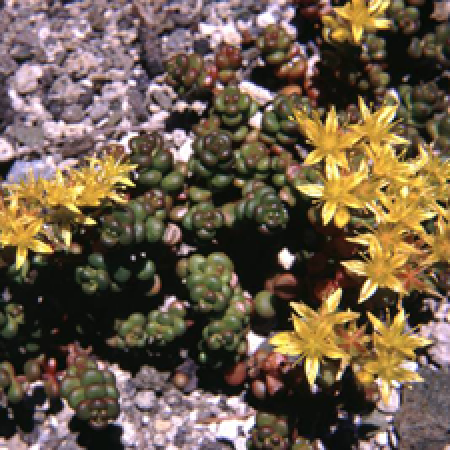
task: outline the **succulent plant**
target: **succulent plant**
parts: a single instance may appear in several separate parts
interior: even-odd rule
[[[251,438],[249,439],[248,448],[252,450],[266,450],[270,449],[277,450],[288,450],[290,447],[289,430],[287,418],[282,416],[277,417],[276,415],[269,413],[259,411],[256,416],[256,422],[254,427],[251,431]]]
[[[151,189],[141,196],[129,202],[124,206],[113,210],[111,214],[106,215],[101,218],[102,227],[100,233],[102,243],[109,247],[117,246],[117,244],[124,245],[139,244],[146,241],[151,242],[155,242],[160,241],[163,235],[165,227],[164,219],[166,219],[168,210],[172,201],[170,197],[164,193],[161,189]]]
[[[116,419],[119,415],[120,409],[118,401],[119,397],[119,392],[116,386],[116,382],[115,377],[111,371],[99,369],[97,363],[93,360],[85,356],[78,356],[73,363],[67,369],[65,375],[61,381],[61,394],[63,398],[67,399],[70,407],[76,411],[77,417],[88,422],[93,428],[103,428],[111,421]]]
[[[0,363],[0,393],[6,391],[7,401],[13,404],[20,402],[23,398],[24,394],[24,387],[22,383],[16,378],[14,368],[11,363],[5,361]]]
[[[248,349],[248,345],[246,337],[251,314],[253,311],[253,303],[249,298],[244,296],[240,288],[237,286],[233,288],[233,293],[228,306],[223,316],[219,318],[211,320],[202,330],[202,338],[198,344],[198,359],[200,363],[209,365],[214,368],[230,367],[241,361],[246,357]]]
[[[75,280],[81,287],[85,294],[90,295],[104,291],[109,290],[113,292],[120,292],[127,284],[132,283],[140,285],[149,296],[159,291],[159,278],[156,274],[155,264],[151,260],[141,256],[132,258],[126,256],[121,258],[123,262],[113,260],[112,264],[108,262],[108,258],[101,253],[91,253],[88,258],[88,265],[84,266],[78,266],[75,271]]]
[[[211,322],[204,328],[202,333],[203,339],[199,342],[198,347],[199,352],[198,359],[200,363],[207,364],[216,368],[222,367],[225,365],[236,363],[245,357],[247,352],[247,344],[245,332],[242,328],[241,322],[234,315],[230,315]]]
[[[261,35],[257,38],[256,43],[257,46],[262,53],[265,61],[269,64],[274,65],[280,65],[289,60],[290,53],[289,52],[294,39],[288,34],[282,26],[274,24],[271,24],[266,27]]]
[[[190,54],[181,53],[170,58],[166,65],[167,76],[166,81],[169,85],[173,86],[178,93],[183,95],[192,90],[207,90],[212,89],[218,76],[218,72],[217,68],[214,64],[206,63],[200,55],[194,53]]]
[[[406,84],[400,85],[398,89],[401,101],[398,111],[398,116],[405,123],[412,125],[417,125],[422,126],[435,114],[443,112],[448,104],[445,99],[445,92],[439,88],[436,82],[429,82],[413,86]]]
[[[234,142],[242,142],[247,135],[249,130],[247,125],[248,119],[254,115],[258,109],[257,103],[247,94],[241,92],[237,86],[230,84],[222,90],[218,92],[214,99],[214,112],[219,116],[222,127],[230,131]]]
[[[220,209],[215,207],[211,202],[201,202],[190,208],[183,218],[182,223],[185,229],[195,232],[197,237],[203,240],[209,240],[214,238],[218,229],[220,229],[224,224],[224,216]]]
[[[253,142],[245,143],[238,149],[234,152],[235,158],[235,165],[237,173],[241,176],[248,178],[262,179],[267,178],[269,174],[271,161],[269,149],[262,142],[254,141]]]
[[[218,77],[220,81],[226,84],[236,78],[235,71],[241,67],[242,61],[242,57],[240,48],[226,43],[222,43],[216,52],[215,57],[215,64],[218,70]]]
[[[233,265],[231,261],[225,254],[219,253],[212,253],[206,258],[196,253],[187,259],[182,259],[178,262],[177,271],[181,277],[186,279],[186,285],[189,291],[189,295],[192,302],[192,307],[202,313],[217,312],[223,312],[228,306],[233,294],[233,290],[231,284],[233,269]]]
[[[193,144],[194,153],[189,160],[188,167],[196,176],[207,181],[207,186],[216,189],[222,189],[229,185],[233,179],[232,169],[234,165],[233,147],[233,142],[230,133],[222,130],[217,130],[196,138]]]
[[[211,132],[215,132],[219,130],[221,121],[217,115],[212,114],[207,118],[202,118],[197,124],[193,125],[192,129],[197,136],[204,136],[211,133]]]
[[[13,338],[18,334],[19,326],[25,322],[25,317],[22,305],[14,303],[9,303],[0,308],[0,336],[5,339],[9,339]]]
[[[450,114],[447,110],[445,113],[431,121],[427,122],[427,129],[435,142],[436,149],[440,151],[443,156],[448,157],[450,154]]]
[[[151,134],[147,134],[131,138],[128,145],[131,153],[130,160],[133,163],[138,165],[135,178],[138,185],[141,189],[156,188],[160,188],[169,193],[177,191],[181,188],[184,182],[184,178],[181,172],[175,169],[173,156],[171,152],[165,148],[162,136],[157,132],[152,132]]]
[[[242,190],[243,199],[237,202],[235,206],[235,211],[237,219],[253,219],[258,225],[261,231],[273,231],[285,227],[289,219],[288,212],[274,189],[260,181],[252,180],[245,184]]]
[[[279,147],[290,149],[297,143],[299,138],[298,127],[294,121],[290,120],[293,115],[293,109],[300,109],[309,111],[311,108],[307,97],[303,97],[296,93],[288,95],[281,94],[276,97],[272,103],[272,108],[265,111],[262,120],[260,138],[263,142],[269,145],[275,145]]]
[[[394,27],[398,29],[403,33],[407,35],[413,35],[419,30],[420,26],[420,12],[418,8],[414,6],[406,6],[404,0],[392,0],[387,11],[387,16],[393,19],[394,23]]]
[[[295,366],[286,356],[264,348],[259,348],[256,352],[247,359],[247,379],[250,385],[250,391],[255,398],[261,400],[266,400],[282,394],[286,396],[292,396],[293,392],[297,389],[304,377],[299,366]]]
[[[158,345],[164,345],[171,342],[176,338],[184,334],[187,328],[187,325],[185,319],[186,313],[186,309],[181,302],[176,301],[171,303],[167,309],[167,311],[157,310],[150,312],[147,319],[146,332],[150,343],[155,343]]]

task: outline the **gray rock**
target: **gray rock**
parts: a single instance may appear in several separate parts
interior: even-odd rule
[[[9,130],[10,135],[13,137],[21,144],[32,147],[41,147],[44,143],[44,133],[41,126],[27,126],[20,124],[15,124],[10,127]]]
[[[154,408],[155,408],[156,402],[157,402],[155,393],[149,390],[145,390],[143,391],[138,392],[135,398],[135,403],[138,409],[145,411],[148,411]]]
[[[152,92],[152,96],[155,102],[162,108],[166,110],[170,110],[172,106],[172,100],[167,94],[162,91],[158,90],[156,90]]]
[[[195,40],[193,44],[194,52],[201,55],[205,55],[211,52],[211,48],[209,44],[209,40],[205,38],[201,38],[196,40]]]
[[[55,80],[51,86],[48,93],[48,98],[52,100],[63,100],[67,104],[77,103],[80,95],[84,93],[85,89],[78,84],[73,82],[70,77],[66,73]]]
[[[109,111],[109,104],[106,102],[95,102],[89,109],[89,115],[93,122],[97,122],[104,118],[108,113]]]
[[[73,104],[68,106],[62,111],[61,118],[68,123],[76,123],[80,122],[83,118],[84,116],[84,112],[80,104]]]
[[[43,75],[43,71],[41,66],[33,64],[23,64],[18,70],[15,75],[14,80],[14,84],[16,88],[19,93],[24,94],[34,91],[38,86],[38,82],[39,78]]]
[[[44,159],[40,159],[33,161],[26,161],[16,160],[12,166],[6,178],[9,181],[14,182],[18,182],[23,179],[29,174],[30,170],[33,172],[35,178],[41,177],[42,178],[48,179],[54,176],[56,168],[56,163],[55,158],[49,156]]]
[[[399,413],[396,414],[395,419],[400,439],[400,449],[420,449],[427,450],[442,449],[449,441],[448,437],[450,428],[450,373],[445,368],[435,372],[428,369],[421,369],[419,373],[424,379],[424,383],[415,383],[412,389],[403,389],[403,401]]]
[[[78,103],[84,108],[87,108],[92,102],[94,96],[93,89],[89,88],[84,88],[84,90],[80,95],[78,99]]]
[[[80,450],[81,447],[76,444],[77,443],[70,440],[66,440],[58,446],[58,450]]]
[[[11,57],[15,60],[19,62],[21,62],[32,59],[33,54],[33,48],[31,45],[24,43],[20,43],[13,46],[10,52]]]
[[[10,142],[8,141],[4,138],[0,138],[0,161],[7,161],[13,158],[14,154],[14,149]]]
[[[163,55],[161,41],[159,37],[145,27],[140,27],[138,34],[138,38],[141,42],[143,47],[142,54],[142,63],[150,79],[164,72]]]
[[[128,100],[130,105],[135,113],[136,117],[139,121],[143,121],[147,119],[148,115],[145,105],[145,100],[137,88],[130,88],[128,91]]]
[[[6,53],[0,53],[0,74],[6,75],[10,75],[16,71],[18,67],[18,65],[11,56]]]

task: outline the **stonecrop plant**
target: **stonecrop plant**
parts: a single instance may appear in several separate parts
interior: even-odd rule
[[[446,302],[450,286],[450,231],[448,210],[450,173],[450,101],[443,86],[449,79],[434,70],[450,67],[450,26],[441,24],[420,40],[415,34],[427,9],[402,0],[343,0],[337,1],[289,0],[297,10],[290,24],[297,28],[299,41],[281,24],[273,23],[258,32],[242,33],[243,48],[225,43],[217,48],[214,57],[187,52],[167,56],[165,75],[152,80],[151,98],[159,104],[155,89],[160,82],[173,89],[165,131],[138,132],[123,145],[113,143],[44,179],[31,172],[21,181],[3,180],[0,190],[0,260],[4,301],[0,301],[0,404],[17,405],[31,392],[30,382],[40,381],[49,398],[65,398],[78,418],[99,429],[119,418],[121,402],[113,371],[104,366],[113,363],[173,368],[173,385],[187,393],[206,380],[243,388],[259,409],[249,443],[249,450],[313,448],[312,440],[323,439],[327,449],[367,434],[353,419],[361,414],[361,422],[381,427],[379,417],[370,417],[382,401],[389,405],[400,385],[422,381],[417,360],[432,342],[422,334],[420,310],[427,295]],[[197,99],[210,106],[190,131],[185,128],[193,119]],[[261,335],[265,341],[250,355],[251,331]],[[400,65],[395,52],[405,52],[405,73]],[[258,81],[264,89],[256,93],[246,82]],[[124,114],[134,114],[130,98]],[[401,48],[412,33],[409,49]],[[109,363],[95,361],[94,353]],[[145,76],[134,87],[145,85]],[[390,76],[391,68],[402,73]]]
[[[96,221],[83,213],[80,208],[90,208],[99,207],[103,201],[110,200],[119,203],[125,203],[126,199],[120,192],[123,188],[135,185],[129,178],[130,173],[138,165],[128,164],[120,157],[105,154],[100,157],[89,157],[77,167],[65,173],[58,169],[53,179],[35,178],[31,171],[26,178],[18,183],[4,183],[0,215],[0,244],[4,247],[16,248],[15,268],[20,269],[26,261],[29,250],[38,253],[52,253],[55,248],[61,249],[70,247],[73,226],[82,225],[95,225]]]
[[[323,226],[332,222],[346,233],[348,241],[359,246],[359,258],[340,261],[345,270],[362,280],[358,302],[366,302],[380,288],[391,290],[398,295],[399,311],[392,322],[384,324],[369,311],[366,312],[374,333],[357,352],[350,353],[339,336],[346,327],[355,327],[359,315],[353,312],[339,313],[335,311],[343,292],[339,288],[325,302],[318,313],[308,312],[307,306],[291,303],[291,307],[300,317],[293,315],[294,331],[275,334],[270,341],[280,353],[297,357],[303,363],[308,381],[312,387],[319,371],[319,363],[325,359],[337,359],[346,366],[351,366],[360,382],[369,383],[378,380],[383,400],[387,402],[393,383],[422,381],[419,375],[405,366],[406,361],[414,360],[416,349],[429,345],[431,341],[407,332],[405,311],[401,305],[403,298],[415,290],[431,294],[437,294],[431,282],[436,264],[448,263],[448,251],[450,243],[448,229],[448,204],[449,162],[441,160],[434,154],[432,146],[419,145],[418,156],[407,158],[403,146],[409,144],[408,140],[396,134],[394,118],[398,105],[385,104],[372,113],[360,97],[359,104],[361,119],[358,124],[338,124],[334,106],[328,113],[324,130],[317,112],[310,118],[305,111],[294,111],[294,118],[312,148],[303,165],[314,167],[320,174],[320,184],[297,184],[297,189],[319,204]]]

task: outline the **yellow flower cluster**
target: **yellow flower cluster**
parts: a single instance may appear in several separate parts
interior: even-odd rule
[[[16,269],[20,269],[26,261],[28,250],[40,253],[52,253],[55,247],[71,246],[72,224],[94,225],[96,221],[85,215],[80,208],[89,207],[97,207],[106,199],[122,203],[127,200],[117,191],[128,186],[135,186],[129,178],[130,172],[135,169],[135,165],[128,164],[111,154],[105,154],[100,158],[92,157],[86,158],[79,168],[71,170],[64,174],[61,170],[57,170],[55,177],[49,180],[40,178],[36,179],[32,172],[19,183],[5,183],[2,189],[2,197],[0,205],[0,246],[5,247],[16,247]]]
[[[385,104],[372,113],[360,97],[359,106],[361,121],[352,125],[340,124],[334,106],[328,113],[323,124],[317,112],[309,116],[303,111],[296,111],[294,117],[312,149],[303,163],[316,171],[322,182],[296,185],[297,189],[321,205],[321,220],[326,226],[333,219],[336,226],[344,229],[350,242],[361,246],[360,260],[340,261],[346,270],[361,277],[363,281],[359,296],[360,304],[372,296],[379,287],[390,289],[400,296],[398,313],[391,322],[388,312],[386,323],[367,312],[374,333],[370,336],[365,333],[366,324],[358,328],[357,321],[360,315],[351,311],[337,312],[342,293],[339,288],[328,298],[317,312],[302,304],[292,302],[291,306],[298,315],[292,314],[294,330],[277,333],[269,340],[277,352],[300,358],[303,363],[309,385],[313,385],[323,364],[328,367],[339,362],[336,378],[346,367],[351,366],[361,384],[379,383],[383,401],[388,402],[392,386],[396,383],[421,381],[420,376],[407,365],[415,359],[415,349],[431,344],[429,340],[413,335],[413,330],[406,332],[406,315],[400,301],[403,297],[415,290],[440,295],[432,289],[433,265],[450,263],[450,235],[448,207],[450,172],[450,163],[433,153],[432,146],[419,146],[416,157],[406,158],[402,148],[410,142],[395,133],[395,116],[398,105]]]
[[[296,188],[322,205],[321,217],[325,226],[333,219],[336,226],[342,228],[347,226],[355,235],[347,237],[349,241],[363,246],[362,260],[343,261],[342,265],[349,271],[365,278],[358,301],[363,302],[374,294],[378,287],[388,288],[403,296],[415,290],[434,293],[431,281],[433,263],[450,263],[450,230],[448,226],[448,208],[450,172],[450,163],[442,160],[434,154],[431,147],[420,146],[416,158],[405,159],[395,146],[410,144],[407,140],[393,133],[397,105],[385,105],[372,113],[360,97],[359,106],[362,122],[345,127],[339,125],[334,107],[329,111],[324,125],[317,115],[310,119],[303,110],[295,112],[295,120],[313,148],[304,162],[305,166],[314,165],[322,175],[322,184],[300,184]],[[433,224],[434,218],[434,232],[426,231],[424,223]]]
[[[356,44],[360,44],[364,31],[374,32],[378,29],[388,29],[391,25],[391,21],[382,16],[390,4],[390,0],[370,0],[367,4],[366,0],[352,0],[343,6],[333,8],[334,15],[324,15],[322,19],[324,26],[323,32],[325,40],[333,40],[339,42],[350,42]]]
[[[353,311],[336,312],[343,292],[340,288],[330,295],[317,312],[302,303],[291,302],[291,306],[298,315],[292,314],[294,330],[280,332],[271,337],[269,341],[275,348],[276,352],[298,358],[296,362],[302,362],[309,385],[313,386],[319,373],[320,365],[329,360],[340,361],[340,366],[336,372],[336,378],[349,364],[353,369],[358,379],[363,385],[368,385],[378,380],[381,387],[382,400],[387,403],[390,396],[392,386],[397,382],[410,382],[423,381],[415,371],[407,368],[406,363],[414,359],[416,349],[432,344],[429,340],[412,335],[412,331],[405,333],[406,316],[402,308],[391,323],[383,323],[369,312],[368,316],[375,333],[370,337],[365,334],[365,327],[358,328],[356,322],[360,315]]]

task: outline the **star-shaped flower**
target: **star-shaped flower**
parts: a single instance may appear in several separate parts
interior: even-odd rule
[[[348,356],[345,351],[339,348],[336,343],[338,339],[334,331],[334,326],[359,318],[359,314],[351,311],[341,312],[336,311],[342,295],[342,290],[338,289],[328,298],[317,313],[306,305],[298,303],[291,303],[291,307],[301,316],[291,315],[294,326],[294,331],[288,331],[277,333],[269,339],[270,344],[275,346],[275,351],[287,355],[299,357],[297,362],[304,361],[305,372],[310,386],[313,386],[319,371],[319,364],[326,358],[347,360]]]
[[[333,8],[336,14],[340,17],[348,21],[351,28],[353,39],[355,43],[359,44],[361,40],[364,31],[374,31],[377,29],[388,29],[391,25],[391,20],[381,17],[390,4],[390,0],[371,0],[367,5],[366,0],[352,0],[341,7],[337,7]]]
[[[308,155],[304,162],[305,165],[312,165],[324,160],[327,168],[330,169],[336,165],[343,168],[348,169],[348,163],[346,154],[346,150],[352,147],[360,138],[360,137],[348,132],[341,130],[339,126],[335,107],[333,105],[326,118],[325,124],[323,124],[318,113],[314,111],[312,120],[305,111],[298,110],[294,110],[294,117],[298,124],[301,131],[306,137],[308,141],[314,148]]]
[[[360,209],[365,207],[365,202],[358,197],[357,186],[368,177],[368,172],[366,164],[362,163],[358,171],[345,176],[340,175],[338,167],[335,165],[328,167],[327,174],[327,178],[322,185],[316,184],[300,185],[296,186],[298,190],[306,195],[317,198],[324,203],[322,209],[322,219],[325,226],[334,218],[336,226],[342,228],[348,223],[351,217],[348,208],[353,208]]]

